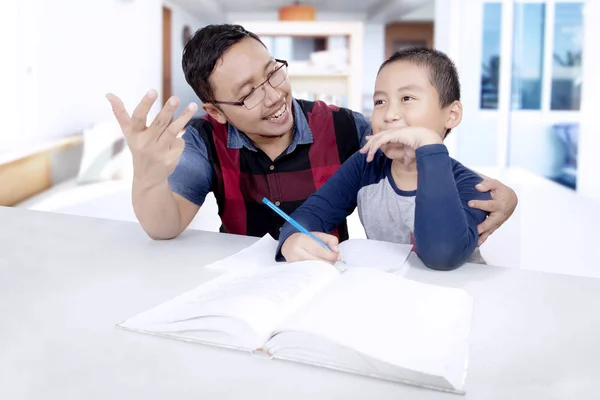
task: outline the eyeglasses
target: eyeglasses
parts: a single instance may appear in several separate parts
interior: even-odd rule
[[[248,94],[238,101],[233,102],[231,101],[219,101],[215,100],[209,102],[215,104],[221,104],[237,106],[244,106],[249,110],[253,109],[263,101],[265,97],[265,92],[264,85],[267,83],[274,88],[278,87],[287,77],[287,71],[288,63],[284,60],[274,59],[278,63],[276,67],[268,76],[266,80],[256,87]]]

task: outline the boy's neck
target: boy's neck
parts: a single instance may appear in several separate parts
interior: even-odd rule
[[[418,176],[417,172],[416,161],[406,166],[401,160],[393,160],[391,166],[392,177],[398,189],[405,191],[413,191],[417,189],[417,180]]]

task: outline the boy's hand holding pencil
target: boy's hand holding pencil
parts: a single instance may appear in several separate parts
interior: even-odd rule
[[[316,260],[325,261],[334,264],[339,261],[343,261],[338,248],[338,237],[320,232],[310,232],[327,245],[331,250],[326,249],[308,235],[301,233],[295,233],[291,235],[286,239],[281,248],[281,252],[287,262],[293,262],[311,260]]]

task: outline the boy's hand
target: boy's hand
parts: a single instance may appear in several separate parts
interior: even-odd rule
[[[486,240],[492,234],[512,215],[518,204],[518,198],[514,190],[497,180],[485,177],[483,181],[475,187],[479,192],[491,192],[492,200],[473,200],[468,203],[469,207],[476,208],[490,213],[488,217],[478,226],[478,230],[480,237],[478,244],[480,247]]]
[[[311,260],[317,260],[324,261],[335,264],[340,258],[338,247],[338,237],[320,232],[311,232],[331,248],[333,251],[327,250],[309,236],[301,233],[297,233],[293,234],[286,239],[281,248],[281,252],[287,262],[293,262]]]
[[[372,161],[377,150],[386,145],[402,145],[404,148],[404,164],[410,164],[415,157],[415,150],[423,146],[433,144],[439,144],[443,143],[441,136],[435,132],[426,128],[420,127],[403,127],[401,128],[393,128],[379,133],[373,136],[366,137],[367,143],[360,151],[363,154],[368,153],[367,162]]]

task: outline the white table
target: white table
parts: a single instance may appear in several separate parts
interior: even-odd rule
[[[194,287],[219,273],[202,268],[254,242],[254,238],[189,230],[176,240],[160,242],[149,240],[137,224],[0,207],[0,399],[195,399],[307,399],[458,399],[462,397],[349,374],[280,361],[258,359],[244,353],[129,332],[115,328],[115,324]],[[406,276],[411,279],[464,288],[475,297],[475,304],[466,399],[588,399],[597,396],[597,382],[600,375],[600,314],[596,309],[600,301],[600,280],[508,268],[468,265],[449,273],[431,271],[415,265]]]

